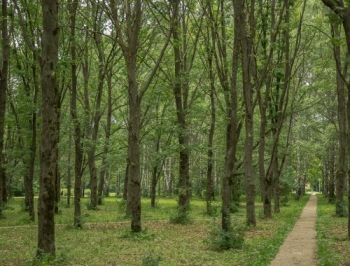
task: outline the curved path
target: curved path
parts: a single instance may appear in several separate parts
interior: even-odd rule
[[[276,256],[270,265],[273,266],[289,266],[293,265],[304,266],[316,266],[316,223],[317,197],[313,194],[310,198],[303,210],[300,217],[292,230],[288,235],[284,242],[281,246]]]

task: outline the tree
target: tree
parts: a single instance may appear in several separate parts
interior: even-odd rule
[[[7,189],[6,181],[5,162],[5,158],[3,153],[4,147],[4,138],[5,122],[6,100],[7,96],[6,96],[8,84],[8,76],[10,53],[10,46],[8,30],[8,4],[7,0],[3,0],[1,6],[1,29],[2,43],[1,50],[0,83],[0,216],[2,216],[2,211],[3,205],[7,200],[7,196],[6,187]]]
[[[244,1],[237,1],[237,5],[234,12],[237,13],[237,21],[239,25],[237,34],[240,42],[242,57],[241,56],[242,64],[242,69],[243,91],[245,106],[245,156],[244,160],[245,178],[246,204],[247,214],[247,224],[254,226],[256,225],[255,209],[255,190],[253,168],[253,143],[254,139],[253,124],[253,114],[254,110],[252,76],[254,72],[255,63],[253,56],[253,42],[255,34],[254,2],[253,0],[251,4],[250,11],[246,6]],[[248,11],[249,10],[249,18],[247,15]],[[249,27],[247,24],[249,20]]]
[[[178,129],[179,159],[179,177],[178,188],[179,192],[178,197],[178,213],[179,217],[186,217],[189,208],[191,191],[190,172],[190,146],[188,113],[191,107],[189,75],[193,66],[200,30],[199,29],[194,33],[193,40],[194,43],[191,51],[188,43],[190,36],[188,18],[191,15],[190,4],[184,1],[174,0],[171,3],[175,18],[173,26],[172,36],[172,40],[174,55],[174,80],[171,81],[175,101]],[[197,25],[201,25],[201,23],[196,21]]]
[[[346,114],[347,113],[346,106],[346,101],[344,75],[342,66],[341,55],[341,50],[338,44],[334,43],[333,46],[333,51],[334,57],[336,64],[336,79],[338,110],[338,127],[339,147],[338,168],[336,174],[336,216],[344,216],[345,207],[344,204],[344,196],[345,184],[346,172],[345,168],[346,158],[346,148],[348,144],[347,141],[346,128],[347,124],[346,123],[347,119]],[[340,34],[338,26],[335,22],[331,22],[332,37],[335,41],[340,38]]]
[[[74,156],[75,154],[74,171],[75,180],[74,187],[74,226],[81,228],[82,227],[81,214],[81,192],[83,156],[82,146],[81,139],[81,127],[80,123],[78,119],[77,100],[77,64],[76,29],[76,16],[78,4],[78,0],[69,0],[68,5],[70,17],[70,36],[71,40],[70,44],[71,68],[70,105],[70,113],[73,125],[74,133]]]
[[[321,0],[323,4],[332,10],[339,18],[342,23],[345,34],[347,47],[347,53],[350,54],[350,6],[347,1],[339,0],[335,1],[329,0]],[[343,205],[343,195],[341,190],[344,185],[343,183],[345,178],[345,170],[340,168],[337,174],[338,182],[337,186],[339,191],[337,196],[337,200],[340,200],[339,205],[341,206],[340,211],[343,211],[344,206]],[[347,133],[349,137],[350,123],[350,102],[348,98],[348,103],[347,107],[348,109],[347,113],[348,127],[348,131]],[[350,239],[350,215],[348,215],[348,236]],[[350,138],[347,141],[347,147],[348,153],[350,150]],[[339,123],[346,123],[346,121],[343,117],[339,119]],[[340,136],[345,142],[344,134],[340,132]],[[350,96],[350,86],[348,86],[348,96]],[[350,202],[350,193],[348,194],[348,199]],[[349,203],[348,211],[350,211],[350,205]],[[341,125],[343,129],[346,125]],[[341,154],[344,151],[340,150]],[[350,181],[350,174],[348,174],[349,178]],[[349,187],[349,192],[350,192],[350,185]],[[339,75],[339,68],[338,73]]]
[[[37,124],[38,120],[38,100],[40,88],[40,56],[37,48],[40,44],[38,38],[35,28],[39,27],[39,18],[34,19],[33,14],[29,11],[34,7],[30,3],[26,3],[26,8],[22,8],[18,2],[14,0],[14,5],[17,12],[17,16],[21,31],[21,35],[14,43],[14,57],[16,60],[16,70],[13,74],[17,76],[22,80],[22,85],[25,95],[25,101],[34,103],[27,112],[31,114],[24,117],[20,109],[23,103],[14,104],[17,101],[11,101],[11,109],[15,117],[17,130],[19,131],[18,138],[19,148],[29,152],[23,155],[23,162],[26,167],[24,178],[25,201],[24,199],[25,208],[28,212],[30,221],[35,221],[34,200],[34,176],[36,167],[38,128]],[[29,22],[25,23],[26,17]]]
[[[58,1],[54,0],[43,0],[41,5],[43,22],[42,47],[42,52],[40,60],[41,64],[41,81],[42,103],[41,111],[42,115],[41,147],[40,160],[40,188],[38,204],[38,239],[37,256],[41,257],[47,254],[55,256],[55,224],[54,219],[55,197],[55,179],[56,173],[57,155],[56,151],[57,147],[57,104],[58,90],[56,82],[56,69],[58,58],[58,38],[59,34],[58,19]]]
[[[150,85],[158,69],[171,37],[169,33],[159,53],[157,59],[153,60],[153,65],[148,69],[149,73],[146,79],[141,79],[145,82],[141,86],[138,80],[141,74],[138,60],[141,52],[140,44],[147,41],[150,36],[143,34],[143,25],[146,29],[146,24],[144,24],[144,14],[147,7],[151,7],[142,0],[130,1],[126,1],[121,4],[112,0],[108,3],[110,4],[111,16],[116,36],[115,41],[119,46],[122,51],[125,64],[128,84],[127,86],[128,98],[128,144],[127,167],[128,183],[127,198],[131,213],[131,229],[134,233],[142,231],[141,218],[141,184],[140,161],[140,141],[141,119],[141,108],[142,98]],[[144,57],[149,53],[145,53],[141,65],[147,67]]]

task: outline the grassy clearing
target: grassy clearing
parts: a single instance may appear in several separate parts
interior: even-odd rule
[[[215,220],[204,215],[205,209],[205,204],[204,200],[194,199],[191,203],[191,216],[194,222],[189,225],[170,224],[169,218],[174,211],[176,206],[176,199],[159,199],[155,210],[150,207],[149,199],[143,199],[143,226],[145,230],[141,235],[133,236],[129,231],[129,221],[124,219],[124,213],[118,207],[118,200],[114,198],[106,199],[104,205],[97,211],[89,211],[83,202],[83,210],[85,222],[83,230],[79,230],[71,227],[73,208],[61,208],[62,213],[56,216],[56,222],[62,224],[57,226],[56,233],[56,244],[57,252],[56,265],[146,265],[145,262],[156,262],[160,261],[159,265],[206,265],[210,266],[241,265],[268,265],[276,253],[279,247],[297,219],[308,198],[304,197],[300,202],[291,201],[288,207],[282,207],[281,214],[274,215],[273,219],[263,219],[261,204],[257,203],[257,227],[248,229],[245,235],[245,241],[242,249],[218,252],[209,248],[206,240],[212,227],[214,221],[218,223],[219,219]],[[21,200],[15,199],[9,204],[9,208],[5,213],[7,218],[0,221],[0,265],[29,265],[33,258],[37,242],[37,228],[35,223],[29,223],[25,221],[26,213],[21,210]],[[245,211],[242,206],[232,217],[234,223],[245,223]],[[214,202],[218,207],[220,202]]]
[[[340,218],[335,216],[335,204],[329,204],[326,198],[319,194],[318,196],[317,224],[316,222],[317,234],[317,242],[318,250],[317,255],[318,261],[318,265],[323,266],[346,265],[350,265],[350,242],[347,238],[347,217]]]

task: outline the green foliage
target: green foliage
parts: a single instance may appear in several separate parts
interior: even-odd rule
[[[218,217],[220,214],[221,206],[219,205],[215,205],[211,203],[210,208],[210,212],[209,216],[212,217]]]
[[[127,201],[123,199],[119,200],[117,202],[117,207],[120,212],[125,212],[127,205]]]
[[[0,206],[2,210],[14,210],[15,208],[10,204],[13,199],[12,199],[8,200],[8,202],[4,203],[3,202],[3,206]]]
[[[90,201],[86,203],[87,210],[95,210],[93,211],[99,210],[99,207],[95,206],[92,206],[91,201]]]
[[[243,246],[246,227],[244,224],[236,222],[231,224],[229,230],[223,230],[219,224],[214,220],[211,227],[211,230],[207,239],[208,245],[215,250],[220,250],[239,249]]]
[[[142,258],[142,266],[158,266],[160,262],[162,259],[161,255],[152,253],[148,253],[147,255]]]
[[[287,206],[289,199],[290,194],[292,190],[292,186],[290,182],[287,182],[283,180],[281,180],[280,183],[280,202],[281,206]]]
[[[152,240],[155,238],[155,234],[151,233],[146,229],[139,232],[133,232],[129,230],[124,231],[121,235],[120,238],[125,239],[127,239],[135,241],[139,241]]]
[[[193,221],[189,215],[188,212],[180,213],[177,210],[177,212],[171,215],[170,217],[170,221],[171,223],[187,225],[185,224],[192,224]]]
[[[336,205],[336,215],[339,217],[347,217],[347,208],[346,208],[347,206],[344,200],[340,201],[341,200],[336,200],[335,207]]]
[[[32,266],[54,266],[69,265],[69,260],[68,251],[64,251],[66,252],[60,252],[55,256],[53,256],[49,254],[42,254],[41,257],[35,257],[32,263]]]
[[[233,201],[232,200],[231,205],[230,212],[233,213],[237,213],[239,210],[239,202]]]

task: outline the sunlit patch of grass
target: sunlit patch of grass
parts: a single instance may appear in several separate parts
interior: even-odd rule
[[[347,217],[335,217],[335,204],[329,204],[327,199],[322,195],[318,195],[318,200],[317,221],[316,225],[317,229],[317,240],[318,252],[317,250],[318,265],[322,266],[345,265],[346,263],[350,263],[350,242],[347,238]]]
[[[256,228],[247,229],[244,239],[243,248],[218,252],[209,248],[205,240],[211,231],[212,218],[205,215],[206,202],[199,199],[192,199],[190,213],[193,218],[193,223],[188,225],[175,224],[169,223],[169,217],[176,207],[176,199],[170,199],[160,198],[156,208],[151,208],[149,199],[142,199],[142,223],[143,229],[147,229],[140,239],[128,238],[121,238],[122,235],[130,235],[130,219],[116,220],[117,215],[122,216],[123,210],[118,210],[118,198],[104,198],[104,203],[98,211],[88,211],[82,203],[85,222],[82,229],[78,230],[72,226],[74,208],[62,208],[62,214],[56,216],[56,222],[63,224],[56,227],[56,244],[58,260],[64,265],[142,265],[146,259],[155,261],[164,266],[192,265],[217,266],[268,265],[276,253],[278,248],[298,217],[307,200],[307,196],[299,202],[290,201],[290,207],[281,207],[281,214],[275,214],[273,219],[264,219],[258,218]],[[1,228],[8,225],[0,222],[0,261],[0,265],[30,265],[34,258],[37,242],[37,228],[35,224],[6,228]],[[6,213],[9,224],[16,225],[19,218],[27,213],[15,211]],[[233,222],[245,224],[245,209],[240,205],[238,212],[232,215]],[[262,204],[258,204],[257,213]],[[83,202],[89,200],[83,198]]]

